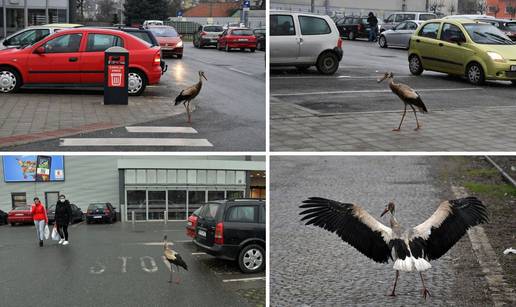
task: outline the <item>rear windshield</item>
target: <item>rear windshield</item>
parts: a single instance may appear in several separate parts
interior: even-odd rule
[[[88,208],[89,209],[101,209],[105,208],[105,204],[90,204]]]
[[[254,33],[250,30],[244,29],[246,30],[241,29],[243,30],[238,29],[240,30],[234,30],[230,33],[233,35],[240,36],[252,36],[253,34]]]
[[[17,207],[12,210],[18,211],[29,210],[30,210],[30,207],[28,206],[19,206],[21,207]]]
[[[463,24],[463,25],[471,38],[474,42],[479,44],[502,45],[511,45],[515,44],[514,42],[496,27],[490,24],[484,24],[476,23],[474,24]]]
[[[170,27],[153,27],[149,28],[153,33],[155,36],[162,37],[177,37],[178,35],[177,31],[174,28]]]
[[[144,32],[129,32],[130,34],[139,38],[152,45],[153,45],[153,42],[148,33]]]
[[[205,26],[204,29],[204,31],[209,32],[221,32],[223,31],[223,27],[221,26]]]
[[[218,209],[220,205],[219,204],[211,203],[209,204],[207,204],[203,210],[203,214],[202,214],[204,218],[214,219],[216,216]]]

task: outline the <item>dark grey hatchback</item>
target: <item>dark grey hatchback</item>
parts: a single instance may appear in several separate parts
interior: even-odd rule
[[[263,200],[251,199],[236,199],[220,201],[210,202],[205,205],[200,212],[196,228],[196,235],[193,242],[202,250],[211,255],[224,259],[237,261],[240,268],[244,273],[253,273],[261,271],[265,268],[265,256],[266,220],[265,203]]]

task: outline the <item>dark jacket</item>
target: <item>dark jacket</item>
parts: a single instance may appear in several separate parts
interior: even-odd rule
[[[72,209],[68,200],[66,200],[63,202],[58,201],[56,205],[55,214],[55,222],[59,225],[67,225],[71,222],[72,218]]]
[[[376,27],[378,24],[378,20],[376,16],[372,15],[370,15],[369,17],[368,15],[367,21],[369,25],[369,26],[374,27]]]

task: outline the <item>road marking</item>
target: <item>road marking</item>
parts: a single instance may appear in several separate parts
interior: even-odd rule
[[[106,266],[102,264],[98,261],[97,262],[94,266],[90,267],[90,273],[93,274],[101,274],[105,271],[106,267]]]
[[[190,254],[194,255],[206,255],[206,253],[204,252],[197,252],[193,253]]]
[[[142,256],[144,257],[140,257],[140,261],[142,269],[147,272],[149,273],[153,273],[157,271],[158,269],[158,268],[155,261],[153,257],[149,256]],[[147,267],[144,260],[148,259],[151,266],[152,267],[148,268]]]
[[[191,240],[176,240],[173,242],[182,243],[190,243],[193,241]]]
[[[355,93],[391,93],[391,89],[387,90],[356,90],[342,91],[320,92],[315,92],[295,93],[273,94],[270,95],[274,97],[293,96],[316,95],[342,94]],[[414,89],[418,92],[430,92],[451,91],[461,91],[478,90],[482,90],[483,88],[464,87],[466,88],[444,88],[422,89]]]
[[[206,139],[159,138],[64,138],[60,140],[60,146],[178,146],[201,147],[212,147],[213,145]]]
[[[293,76],[286,76],[270,77],[270,79],[376,79],[381,78],[380,73],[379,75],[373,76],[355,76],[343,75],[331,77],[325,76],[301,76],[297,77]],[[405,75],[402,75],[398,76],[397,74],[396,78],[410,78],[414,76]]]
[[[121,272],[124,273],[128,272],[126,270],[127,260],[133,258],[131,257],[124,256],[120,256],[117,258],[122,260],[122,268]]]
[[[229,68],[229,70],[230,70],[241,73],[242,74],[249,75],[247,76],[251,76],[254,74],[250,73],[240,70],[233,68]]]
[[[144,242],[142,243],[135,243],[136,245],[153,246],[163,246],[164,244],[164,242]],[[167,242],[168,245],[174,245],[174,243],[172,242]]]
[[[129,126],[131,127],[126,127],[126,130],[131,133],[182,133],[195,134],[199,133],[193,128],[189,127],[165,127],[143,126]]]
[[[257,280],[266,280],[266,277],[253,277],[251,278],[232,279],[226,279],[222,281],[224,282],[241,282],[239,281],[245,282]]]

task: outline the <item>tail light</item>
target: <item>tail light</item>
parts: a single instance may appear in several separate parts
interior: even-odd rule
[[[224,227],[222,222],[221,222],[216,225],[216,226],[214,238],[214,243],[219,245],[223,245],[224,244],[224,240],[223,233]]]
[[[362,23],[361,25],[360,23],[358,26],[358,31],[362,31],[363,27]]]
[[[153,64],[154,65],[160,65],[161,61],[161,57],[160,52],[157,52],[154,57]]]
[[[201,37],[207,35],[207,33],[203,31],[204,32],[200,32],[200,35]]]
[[[196,227],[198,218],[195,216],[193,216],[191,221],[192,223],[192,227],[194,228]]]
[[[342,49],[342,42],[343,42],[341,38],[342,37],[339,37],[337,43],[337,47],[340,49]]]
[[[108,209],[104,209],[104,215],[109,215],[110,214],[110,210]]]

